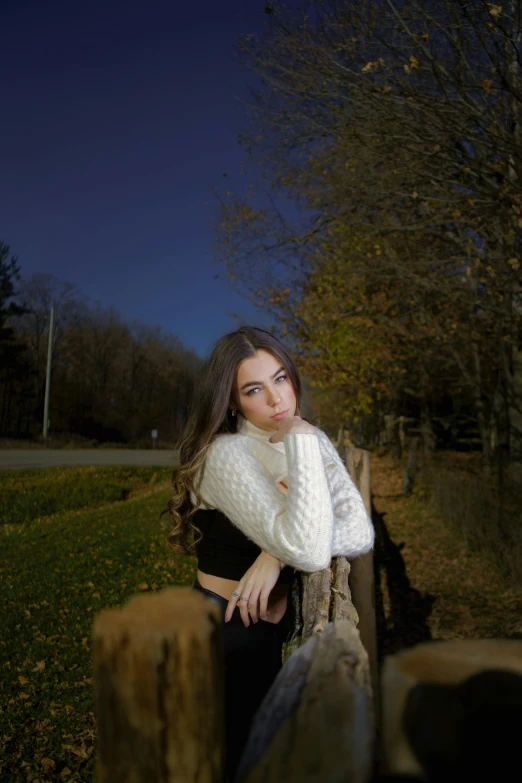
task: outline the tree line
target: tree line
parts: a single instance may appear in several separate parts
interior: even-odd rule
[[[28,278],[21,278],[18,262],[5,242],[0,242],[0,434],[5,437],[38,438],[42,432],[50,310],[54,307],[54,319],[50,406],[51,435],[79,436],[100,442],[130,443],[143,442],[150,443],[151,429],[157,429],[160,441],[171,443],[176,440],[187,412],[195,375],[202,361],[195,353],[186,349],[179,338],[156,326],[150,326],[137,321],[126,322],[115,309],[88,304],[76,287],[49,274],[34,274]]]
[[[427,449],[459,427],[470,425],[477,431],[486,472],[497,466],[515,479],[522,478],[522,302],[521,295],[522,163],[519,120],[522,102],[521,5],[513,0],[381,0],[359,4],[346,0],[312,0],[303,6],[267,4],[267,32],[244,37],[242,55],[259,80],[241,142],[251,174],[248,195],[229,190],[220,194],[221,214],[216,233],[218,252],[235,283],[279,322],[282,334],[292,341],[324,419],[357,422],[363,445],[374,441],[384,416],[418,418]]]

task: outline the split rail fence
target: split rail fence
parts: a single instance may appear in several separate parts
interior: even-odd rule
[[[341,557],[333,559],[330,569],[303,577],[300,597],[302,624],[287,646],[284,666],[259,709],[236,779],[238,783],[316,782],[327,783],[367,783],[377,773],[426,776],[434,762],[457,769],[466,732],[456,725],[448,741],[448,715],[454,713],[447,696],[457,699],[461,688],[472,687],[479,716],[489,715],[488,694],[503,687],[494,677],[516,678],[506,686],[511,694],[522,690],[522,642],[503,640],[459,640],[423,644],[387,658],[380,674],[378,661],[372,552],[351,562]],[[94,656],[98,740],[97,783],[223,783],[224,757],[223,678],[219,609],[197,592],[174,587],[156,594],[137,596],[122,608],[101,612],[94,624]],[[371,513],[370,453],[356,448],[345,437],[337,445]],[[489,671],[494,683],[482,682]],[[429,746],[439,737],[437,748]],[[522,714],[522,695],[518,719]]]

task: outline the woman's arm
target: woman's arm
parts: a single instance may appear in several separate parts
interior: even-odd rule
[[[373,547],[374,539],[374,529],[370,518],[366,510],[362,497],[350,476],[335,447],[326,433],[318,429],[318,435],[330,494],[332,500],[334,520],[333,525],[333,539],[332,556],[343,556],[354,558],[368,551]]]
[[[243,532],[261,548],[284,562],[300,570],[310,572],[321,570],[329,565],[332,554],[333,516],[331,500],[317,433],[296,432],[283,435],[288,467],[288,493],[285,497],[276,486],[272,477],[256,455],[254,449],[265,446],[248,436],[232,435],[218,436],[212,444],[205,460],[200,486],[200,494],[206,505],[219,509]]]
[[[262,552],[243,576],[231,597],[225,613],[225,623],[231,619],[234,610],[238,605],[244,626],[248,627],[250,615],[255,624],[258,620],[258,616],[262,619],[266,618],[269,596],[276,583],[280,573],[282,565],[278,559],[266,552]]]

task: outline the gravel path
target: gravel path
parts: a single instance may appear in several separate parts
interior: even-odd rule
[[[11,450],[0,450],[0,469],[26,469],[67,466],[91,465],[95,466],[114,465],[144,466],[151,465],[174,465],[176,460],[176,452],[171,450],[104,449],[69,450],[65,449],[52,450],[42,449],[13,449]]]

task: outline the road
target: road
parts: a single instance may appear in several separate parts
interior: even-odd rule
[[[177,452],[169,450],[107,449],[75,450],[60,449],[56,450],[48,449],[13,449],[11,450],[0,450],[0,469],[27,469],[62,466],[70,466],[91,465],[95,466],[114,465],[142,466],[155,465],[174,466]]]

